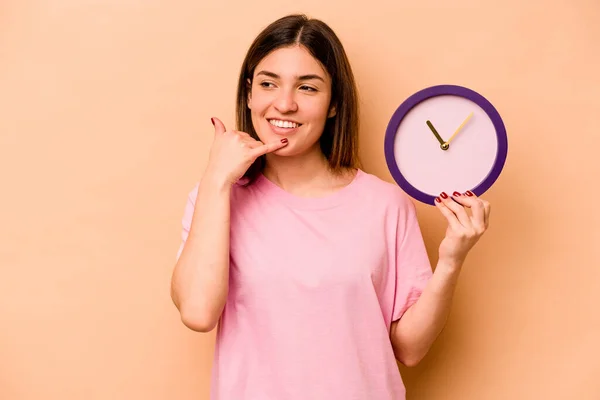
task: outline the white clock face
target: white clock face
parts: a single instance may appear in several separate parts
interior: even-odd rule
[[[493,122],[485,111],[474,102],[464,97],[453,95],[438,95],[420,102],[405,115],[397,129],[394,142],[394,158],[400,172],[413,187],[431,196],[438,196],[442,191],[450,194],[454,191],[465,192],[478,186],[488,175],[494,166],[498,150],[498,140]],[[447,142],[447,150],[442,150],[442,144]],[[434,130],[438,132],[439,138],[434,134]]]

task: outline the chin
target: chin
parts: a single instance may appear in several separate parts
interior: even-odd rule
[[[294,155],[293,153],[293,149],[289,148],[290,146],[290,144],[286,145],[288,146],[279,149],[271,153],[278,156],[289,156]]]

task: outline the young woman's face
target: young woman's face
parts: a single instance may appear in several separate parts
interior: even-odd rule
[[[327,118],[335,115],[335,110],[330,109],[331,91],[331,79],[318,61],[302,45],[277,49],[262,59],[255,69],[248,101],[254,128],[258,136],[263,143],[288,139],[288,145],[277,151],[278,155],[297,155],[318,149],[318,141],[323,131]]]

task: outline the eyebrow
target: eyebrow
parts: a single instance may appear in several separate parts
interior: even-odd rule
[[[297,79],[302,81],[315,79],[320,80],[324,82],[324,80],[321,76],[314,74],[308,74],[306,75],[298,76]],[[257,73],[257,76],[262,75],[263,75],[276,79],[280,79],[280,76],[272,72],[263,70]]]

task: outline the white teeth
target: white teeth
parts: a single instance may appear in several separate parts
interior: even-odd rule
[[[269,122],[273,125],[282,128],[296,128],[300,125],[298,124],[290,121],[274,120],[270,120]]]

